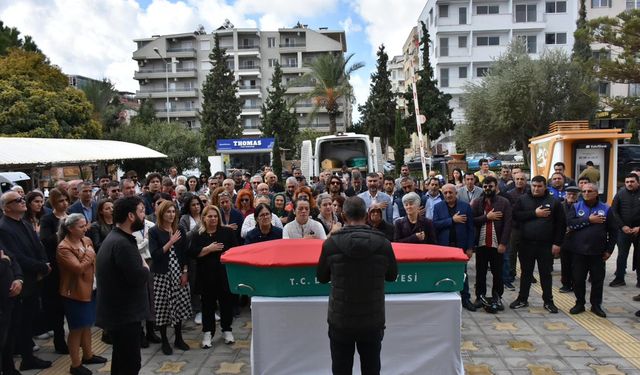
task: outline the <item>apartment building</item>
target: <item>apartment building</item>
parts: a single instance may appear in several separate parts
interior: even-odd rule
[[[615,17],[619,14],[627,10],[636,9],[640,9],[640,0],[587,0],[587,19],[594,19],[600,17]],[[640,84],[617,83],[604,81],[600,81],[598,87],[599,93],[603,98],[610,97],[615,97],[640,96]],[[610,118],[610,108],[604,105],[604,111],[597,114],[598,127],[608,128],[612,127],[625,128],[629,119],[614,119]],[[602,44],[595,43],[591,45],[595,60],[602,59],[610,59],[616,56],[620,52],[611,46]]]
[[[431,36],[430,57],[435,76],[442,91],[451,95],[452,119],[457,123],[464,123],[464,113],[461,102],[465,84],[481,79],[485,75],[495,59],[505,52],[510,42],[516,38],[522,38],[526,43],[528,52],[533,58],[537,58],[547,49],[561,49],[570,54],[573,44],[573,35],[578,15],[578,0],[470,0],[466,1],[448,0],[428,0],[420,15],[418,20],[424,22]],[[620,1],[618,0],[592,0],[596,1]],[[418,35],[422,31],[418,28]]]
[[[387,65],[387,69],[390,73],[390,77],[391,89],[393,93],[397,95],[396,98],[396,107],[399,109],[404,111],[405,106],[405,102],[402,95],[406,90],[405,86],[404,65],[404,55],[397,55],[392,58]]]
[[[347,49],[345,32],[323,28],[312,30],[303,25],[271,31],[236,28],[228,23],[209,34],[201,30],[195,32],[156,36],[134,40],[138,48],[133,53],[133,59],[137,61],[139,68],[134,74],[134,79],[138,80],[141,89],[136,92],[137,99],[153,99],[157,117],[181,122],[191,128],[199,128],[198,112],[202,106],[203,99],[200,90],[211,68],[209,54],[214,44],[214,35],[218,34],[220,46],[226,50],[226,63],[239,85],[238,94],[244,101],[241,117],[244,136],[259,136],[260,113],[263,102],[267,98],[274,67],[279,62],[283,72],[283,84],[288,85],[287,98],[292,101],[302,93],[309,92],[311,87],[297,81],[304,73],[310,71],[308,64],[323,53],[344,53]],[[315,117],[311,118],[312,104],[309,100],[298,100],[295,105],[300,127],[325,132],[329,129],[329,118],[325,110],[320,110]],[[341,108],[342,112],[337,120],[338,130],[344,130],[351,120],[351,107],[343,104]]]

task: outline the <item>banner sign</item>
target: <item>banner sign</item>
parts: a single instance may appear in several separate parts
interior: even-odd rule
[[[216,149],[218,153],[245,151],[268,152],[272,150],[274,142],[274,138],[244,138],[240,139],[220,139],[216,141]]]

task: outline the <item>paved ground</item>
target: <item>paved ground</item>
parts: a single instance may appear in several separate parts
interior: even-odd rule
[[[550,314],[543,309],[539,284],[534,284],[529,301],[531,307],[521,310],[510,310],[507,306],[505,311],[494,315],[480,311],[473,313],[463,310],[462,341],[462,354],[467,374],[475,375],[488,374],[597,374],[601,375],[640,374],[640,319],[634,316],[634,312],[640,308],[640,303],[633,302],[631,298],[640,293],[640,289],[635,287],[635,277],[627,275],[627,286],[615,288],[607,287],[614,271],[616,252],[607,264],[604,308],[609,316],[603,320],[589,312],[574,316],[567,312],[575,304],[573,294],[559,294],[557,288],[559,284],[559,261],[556,262],[554,277],[554,299],[561,311],[557,314]],[[192,350],[185,352],[177,351],[171,356],[162,355],[158,344],[142,350],[143,369],[140,374],[250,374],[250,343],[251,329],[250,312],[247,307],[233,325],[236,344],[231,346],[224,345],[218,332],[214,339],[214,349],[200,350],[200,329],[191,322],[185,326],[185,337]],[[67,356],[54,355],[51,341],[37,341],[42,348],[39,353],[42,358],[56,360],[53,367],[38,374],[68,374],[69,361]],[[95,351],[110,358],[110,347],[99,341],[99,330],[94,335]],[[100,365],[90,366],[95,373],[109,373],[109,366]],[[505,291],[505,306],[516,298],[516,292]],[[473,264],[470,264],[471,281],[475,281]],[[34,371],[25,371],[29,375],[38,373]]]

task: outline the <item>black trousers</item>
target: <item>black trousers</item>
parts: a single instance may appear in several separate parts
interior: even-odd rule
[[[202,310],[202,332],[208,332],[215,333],[216,326],[215,321],[215,314],[216,300],[220,310],[220,320],[222,332],[232,330],[231,326],[233,319],[233,310],[236,300],[235,296],[228,291],[226,291],[221,288],[217,291],[211,284],[201,290]]]
[[[2,307],[0,313],[0,373],[8,373],[14,369],[13,355],[14,347],[14,336],[10,334],[12,327],[12,318],[14,307],[16,300],[15,298],[8,298]]]
[[[490,267],[493,278],[492,289],[492,297],[495,298],[502,297],[504,289],[502,274],[503,262],[503,254],[498,253],[497,248],[482,246],[476,248],[476,278],[475,291],[477,297],[484,296],[486,295],[486,282],[487,272]]]
[[[112,340],[112,352],[111,375],[137,375],[141,368],[141,355],[140,351],[141,339],[141,329],[140,322],[131,322],[108,331]]]
[[[561,268],[561,282],[563,286],[567,286],[572,287],[573,285],[573,272],[572,263],[573,253],[567,248],[563,247],[560,254]]]
[[[65,345],[64,314],[64,306],[58,289],[59,287],[59,277],[51,278],[48,277],[43,285],[41,293],[42,308],[44,316],[44,325],[45,331],[54,330],[54,344],[56,348],[60,345]],[[34,333],[43,333],[35,331]]]
[[[381,364],[380,357],[381,345],[384,334],[384,329],[359,332],[346,332],[329,327],[329,334],[332,363],[332,371],[333,375],[351,375],[353,368],[353,359],[356,346],[360,357],[361,375],[376,375],[380,374]]]
[[[533,277],[533,270],[537,261],[540,277],[540,281],[543,293],[542,297],[544,302],[548,303],[553,301],[552,290],[552,281],[551,272],[553,264],[553,256],[551,250],[552,245],[547,243],[534,242],[526,241],[522,241],[519,253],[519,258],[521,265],[521,281],[518,299],[522,301],[527,301],[529,296],[530,288]]]
[[[32,338],[34,321],[39,307],[39,292],[29,296],[24,296],[18,300],[14,312],[12,323],[15,327],[17,329],[15,337],[15,352],[21,355],[23,361],[27,361],[33,358],[33,342]]]
[[[605,262],[602,258],[602,255],[586,255],[573,253],[572,271],[573,277],[574,293],[576,297],[576,303],[585,305],[586,283],[587,274],[591,273],[591,282],[590,301],[591,305],[601,305],[603,298],[603,287],[605,276]]]
[[[510,240],[509,245],[510,243],[509,260],[509,268],[510,266],[509,274],[512,280],[515,280],[516,274],[516,267],[519,251],[521,247],[521,242],[519,229],[513,228],[511,230]]]

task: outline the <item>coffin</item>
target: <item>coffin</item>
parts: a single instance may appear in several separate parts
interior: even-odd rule
[[[329,285],[319,283],[315,277],[316,268],[322,247],[323,240],[307,239],[283,239],[240,246],[229,250],[222,255],[221,259],[226,265],[230,289],[233,293],[255,296],[281,297],[302,296],[325,296],[329,294]],[[398,243],[392,243],[398,266],[399,274],[395,282],[386,282],[385,293],[411,293],[460,291],[463,286],[465,266],[468,259],[462,249],[442,246]]]

